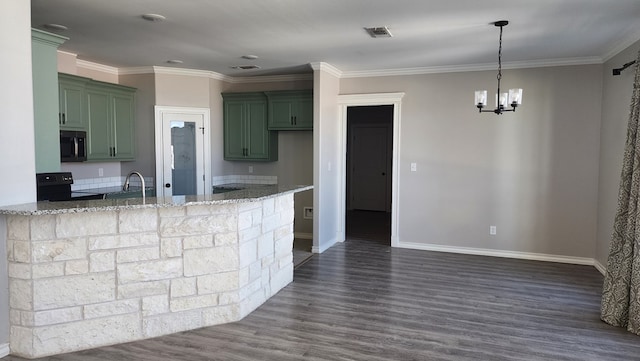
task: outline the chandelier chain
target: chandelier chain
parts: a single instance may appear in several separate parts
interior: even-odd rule
[[[499,97],[500,91],[500,81],[502,77],[501,66],[502,46],[502,42],[503,26],[500,26],[499,44],[498,57],[498,72],[497,76],[498,84],[498,91],[497,93]]]

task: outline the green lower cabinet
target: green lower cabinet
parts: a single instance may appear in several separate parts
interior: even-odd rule
[[[87,161],[120,161],[133,160],[135,155],[134,132],[134,89],[106,83],[93,82],[85,88],[85,93],[87,108]]]
[[[267,130],[267,100],[264,93],[226,93],[222,94],[224,101],[224,160],[258,161],[276,161],[278,156],[277,139],[277,133]]]
[[[283,91],[265,92],[268,99],[268,129],[273,130],[313,130],[313,94],[311,90],[299,90],[297,91]]]

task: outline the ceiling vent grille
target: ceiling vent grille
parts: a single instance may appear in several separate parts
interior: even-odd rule
[[[369,35],[373,38],[389,38],[393,36],[389,30],[388,27],[384,26],[386,27],[377,27],[365,28],[365,29]]]
[[[254,65],[239,65],[235,66],[231,66],[232,69],[239,70],[245,70],[260,69],[260,66]]]

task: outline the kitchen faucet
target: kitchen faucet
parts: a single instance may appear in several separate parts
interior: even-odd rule
[[[136,175],[140,178],[142,190],[142,195],[143,201],[145,198],[145,182],[143,177],[140,172],[134,171],[129,173],[126,177],[125,182],[123,186],[123,191],[128,191],[129,189],[130,182],[130,178],[132,175]]]

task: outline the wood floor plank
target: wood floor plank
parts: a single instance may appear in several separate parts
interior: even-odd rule
[[[316,255],[295,270],[294,281],[246,318],[236,323],[204,328],[157,338],[41,359],[54,361],[135,360],[139,361],[172,360],[222,360],[227,361],[272,360],[284,361],[357,360],[369,361],[398,360],[469,361],[474,360],[507,361],[560,360],[573,361],[640,360],[640,337],[599,321],[599,312],[602,277],[592,266],[586,266],[398,249],[392,249],[377,242],[351,240],[333,247],[320,255]],[[2,361],[20,361],[18,357],[9,356]]]

